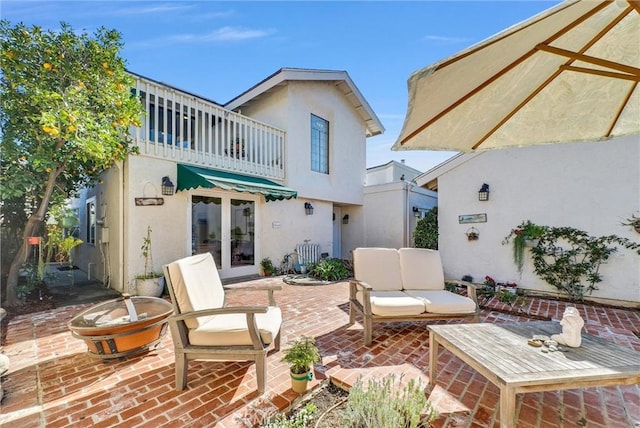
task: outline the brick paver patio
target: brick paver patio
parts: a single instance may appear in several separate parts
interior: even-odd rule
[[[290,407],[300,396],[290,390],[288,367],[280,361],[282,354],[273,352],[269,354],[267,388],[264,396],[257,396],[254,367],[250,363],[190,362],[187,389],[179,393],[174,390],[174,360],[170,333],[166,335],[157,349],[137,357],[106,363],[88,357],[85,343],[72,337],[65,323],[90,304],[65,307],[11,319],[3,352],[10,358],[11,366],[2,383],[5,394],[0,410],[0,427],[256,427],[266,416]],[[427,380],[429,351],[426,322],[377,324],[374,329],[374,343],[369,347],[364,347],[362,327],[358,324],[348,325],[348,291],[347,282],[321,286],[296,286],[284,284],[276,299],[283,312],[283,348],[288,340],[304,335],[315,336],[323,357],[322,365],[317,366],[315,384],[331,377],[337,384],[349,386],[360,376],[381,376],[390,372]],[[620,387],[579,389],[519,395],[517,401],[518,427],[640,427],[640,385]],[[428,395],[440,414],[434,427],[498,427],[498,389],[460,360],[443,350],[440,355],[439,379]],[[640,352],[640,310],[576,305],[585,320],[585,331]],[[529,300],[523,310],[527,313],[560,320],[566,303],[537,298]],[[527,321],[533,318],[484,309],[481,316],[483,322],[510,322]],[[229,303],[265,304],[263,293],[248,294],[232,294]],[[280,277],[254,281],[282,283]]]

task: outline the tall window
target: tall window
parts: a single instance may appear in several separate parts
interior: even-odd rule
[[[311,169],[314,171],[327,174],[329,173],[329,122],[315,115],[311,115]]]

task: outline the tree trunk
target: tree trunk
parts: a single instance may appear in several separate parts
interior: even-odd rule
[[[47,211],[57,178],[64,168],[64,165],[56,170],[51,172],[48,179],[44,194],[36,211],[27,220],[24,231],[22,235],[22,243],[11,264],[7,279],[6,290],[6,299],[3,305],[9,307],[18,305],[20,303],[17,297],[17,287],[19,279],[19,271],[28,258],[29,250],[28,239],[42,222]]]

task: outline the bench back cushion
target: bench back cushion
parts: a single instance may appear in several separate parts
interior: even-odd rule
[[[397,249],[383,248],[356,248],[353,252],[354,275],[356,280],[362,281],[368,283],[375,290],[402,290],[402,276],[400,270],[400,261]]]
[[[181,259],[168,265],[171,283],[180,314],[199,310],[220,308],[224,306],[225,294],[214,260],[210,252]],[[189,328],[197,328],[213,317],[203,317],[184,320]]]
[[[402,275],[402,280],[404,289],[413,290],[444,290],[444,275],[440,255],[437,250],[414,248],[402,248],[398,250]]]

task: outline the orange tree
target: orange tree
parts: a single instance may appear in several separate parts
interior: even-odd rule
[[[77,32],[63,22],[59,31],[45,30],[36,26],[31,27],[2,20],[0,24],[0,58],[1,62],[0,87],[1,162],[0,191],[4,200],[22,202],[2,206],[25,207],[23,229],[7,275],[5,304],[11,306],[19,303],[16,294],[19,270],[27,260],[29,248],[27,238],[38,231],[51,203],[74,195],[76,191],[87,185],[95,184],[102,172],[135,151],[136,147],[131,144],[129,126],[139,126],[143,112],[140,100],[132,94],[133,79],[125,70],[125,61],[118,55],[123,45],[118,31],[101,28],[92,35]]]

